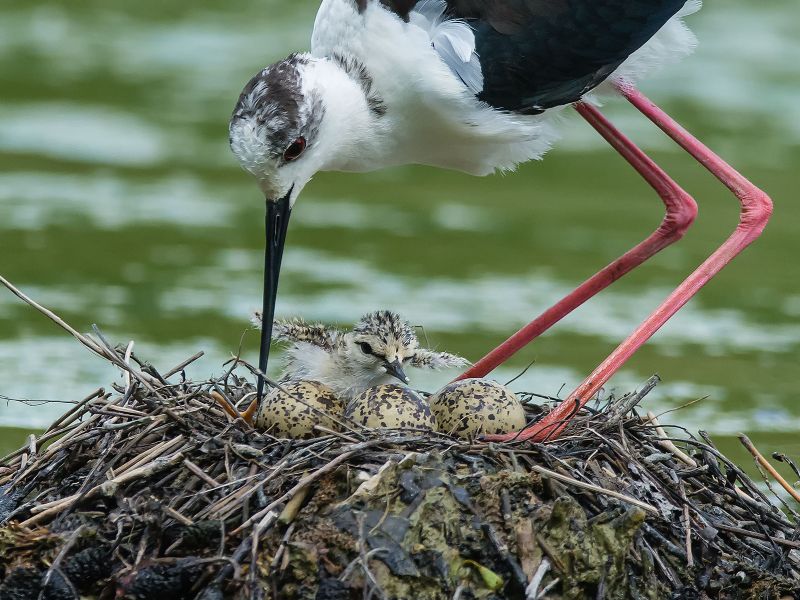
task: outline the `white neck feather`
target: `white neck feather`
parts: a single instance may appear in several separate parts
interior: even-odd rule
[[[383,158],[387,151],[381,120],[370,106],[364,87],[333,58],[318,58],[312,60],[306,68],[303,79],[304,92],[309,93],[315,92],[321,95],[325,111],[320,128],[315,156],[320,158],[316,170],[369,171],[385,166]]]

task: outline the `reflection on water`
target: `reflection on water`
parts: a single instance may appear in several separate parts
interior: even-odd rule
[[[84,331],[96,323],[115,341],[137,340],[137,353],[165,371],[202,348],[207,355],[188,370],[197,379],[216,372],[237,348],[260,295],[262,202],[254,185],[235,165],[226,148],[226,121],[240,86],[264,63],[306,43],[316,3],[242,2],[233,10],[213,2],[112,4],[98,0],[76,0],[67,10],[55,3],[10,0],[0,20],[0,67],[5,75],[0,104],[0,272]],[[544,162],[524,166],[517,175],[480,179],[415,166],[366,175],[322,174],[308,187],[293,216],[278,313],[347,324],[375,308],[393,308],[424,328],[433,345],[475,358],[656,227],[661,208],[650,192],[583,122],[568,116],[563,143]],[[708,398],[675,415],[684,425],[726,434],[736,430],[800,432],[800,410],[795,400],[796,357],[800,346],[800,268],[793,261],[800,208],[792,199],[795,183],[791,167],[800,157],[800,105],[796,101],[800,42],[785,16],[793,9],[787,0],[766,11],[740,0],[709,6],[690,21],[702,41],[696,56],[648,81],[645,89],[775,196],[777,214],[764,239],[720,276],[649,344],[611,385],[626,392],[657,371],[665,381],[646,401],[658,412],[704,396]],[[734,227],[736,208],[724,191],[622,102],[609,101],[607,111],[621,127],[641,141],[701,202],[700,220],[684,241],[583,307],[496,374],[506,381],[536,361],[514,388],[562,396],[636,325]],[[8,294],[0,294],[0,395],[7,398],[77,400],[119,375]],[[0,425],[41,428],[65,408],[63,404],[31,405],[0,400]],[[433,389],[453,374],[443,373],[415,379],[421,388]],[[244,352],[255,357],[257,335],[244,336]]]

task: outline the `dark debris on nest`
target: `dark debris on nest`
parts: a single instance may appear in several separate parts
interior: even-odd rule
[[[797,514],[788,504],[777,505],[703,434],[671,440],[655,419],[640,417],[635,408],[656,381],[638,393],[607,400],[579,413],[559,440],[542,444],[465,442],[439,433],[407,431],[380,432],[354,428],[305,440],[277,439],[225,414],[213,399],[219,394],[236,406],[253,397],[252,371],[241,374],[239,360],[218,380],[188,382],[178,368],[164,374],[103,343],[102,354],[126,370],[126,386],[93,393],[26,446],[0,461],[0,596],[1,600],[102,598],[214,600],[224,598],[347,600],[351,599],[634,598],[793,598],[800,588],[800,537]],[[531,420],[541,419],[553,402],[528,407]]]

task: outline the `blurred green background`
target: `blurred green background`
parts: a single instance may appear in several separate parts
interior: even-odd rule
[[[73,0],[69,3],[7,0],[0,11],[0,272],[82,331],[96,323],[114,341],[136,340],[136,352],[165,371],[202,348],[207,355],[189,371],[198,378],[222,371],[221,363],[237,348],[260,301],[263,200],[251,179],[238,168],[227,148],[227,119],[243,84],[264,65],[296,49],[306,49],[317,3],[269,0],[226,2]],[[391,308],[424,327],[431,344],[475,359],[658,225],[663,209],[654,194],[587,125],[568,113],[562,143],[542,162],[525,165],[515,174],[480,179],[418,166],[363,175],[319,174],[306,190],[293,214],[278,313],[349,325],[368,309]],[[800,404],[795,400],[800,342],[800,268],[796,260],[800,203],[795,202],[800,133],[800,46],[790,0],[778,0],[768,9],[740,0],[711,4],[688,21],[701,40],[695,55],[656,74],[641,87],[775,198],[775,216],[764,237],[709,285],[632,360],[610,387],[626,392],[657,372],[665,381],[647,400],[647,407],[660,412],[705,396],[704,400],[666,419],[723,437],[745,429],[764,447],[800,455]],[[567,394],[736,224],[737,205],[726,191],[623,102],[610,99],[605,110],[700,201],[700,219],[684,240],[603,293],[536,342],[497,375],[508,380],[532,361],[536,363],[513,387],[545,394]],[[43,428],[67,406],[45,400],[75,401],[100,386],[119,380],[119,374],[10,294],[0,291],[0,428],[0,453],[20,443],[25,431]],[[416,384],[432,389],[453,374],[417,375]],[[250,329],[243,338],[248,357],[257,356],[257,334]]]

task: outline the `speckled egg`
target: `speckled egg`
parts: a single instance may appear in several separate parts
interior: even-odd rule
[[[370,428],[435,430],[436,426],[435,419],[428,402],[408,387],[395,384],[386,384],[369,388],[351,400],[345,411],[345,417],[356,423]]]
[[[338,399],[330,388],[316,381],[291,381],[280,384],[283,390],[276,387],[272,389],[259,406],[254,422],[255,427],[278,437],[299,438],[309,438],[315,435],[313,427],[319,425],[335,430],[339,428],[333,419],[314,410],[311,407],[321,410],[338,419],[344,411],[344,403]]]
[[[469,439],[485,434],[501,434],[523,429],[526,424],[526,417],[522,405],[514,393],[504,386],[494,381],[485,379],[466,379],[451,383],[430,398],[430,405],[436,419],[438,431],[462,438]]]

